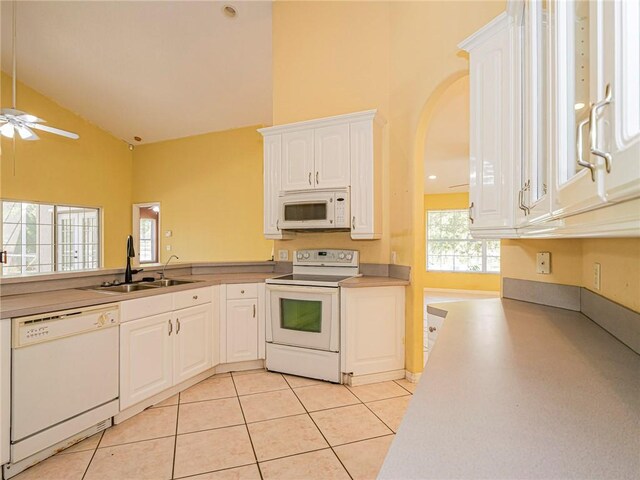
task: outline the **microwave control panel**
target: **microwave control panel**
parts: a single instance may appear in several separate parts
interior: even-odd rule
[[[310,265],[327,266],[331,265],[350,266],[358,266],[358,251],[352,250],[338,250],[329,249],[325,250],[299,250],[294,253],[294,265]]]
[[[346,215],[347,203],[345,195],[337,195],[335,205],[335,225],[347,225]]]

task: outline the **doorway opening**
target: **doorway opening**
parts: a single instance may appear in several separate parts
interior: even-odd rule
[[[133,204],[133,225],[132,232],[136,253],[136,263],[139,265],[160,263],[160,202],[148,202],[150,203]]]

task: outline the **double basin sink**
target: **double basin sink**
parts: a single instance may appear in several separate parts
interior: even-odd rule
[[[141,282],[128,284],[124,284],[105,286],[100,286],[86,287],[83,289],[105,292],[122,293],[126,293],[147,290],[173,286],[187,284],[195,283],[198,281],[192,280],[162,279],[149,282]]]

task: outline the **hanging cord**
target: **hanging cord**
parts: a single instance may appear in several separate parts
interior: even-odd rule
[[[17,63],[16,46],[17,42],[16,23],[16,18],[17,0],[14,0],[12,6],[12,108],[16,110],[16,94],[17,82],[16,78],[17,70]]]

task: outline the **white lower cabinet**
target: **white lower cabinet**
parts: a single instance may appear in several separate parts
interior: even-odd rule
[[[220,291],[220,363],[231,363],[263,359],[265,358],[264,314],[264,300],[265,284],[242,284],[222,285]]]
[[[173,356],[174,360],[173,383],[178,384],[206,370],[212,366],[212,309],[211,304],[207,304],[175,311],[175,331]]]
[[[10,455],[10,383],[11,343],[11,319],[0,320],[0,465],[8,462]]]
[[[120,329],[120,409],[124,409],[173,386],[173,339],[171,335],[173,327],[173,313],[166,313],[121,324]]]
[[[258,330],[257,307],[257,299],[249,299],[245,300],[227,300],[227,312],[226,359],[227,363],[258,359]]]
[[[405,286],[393,286],[391,287],[341,288],[341,329],[342,371],[354,377],[400,370],[404,370],[405,364],[404,340],[405,334]]]
[[[212,367],[214,355],[215,333],[214,310],[211,302],[214,295],[211,287],[197,289],[122,302],[122,322],[120,326],[120,409],[123,410],[188,379]],[[154,298],[153,305],[162,305],[167,312],[140,318],[144,313],[145,309]]]

